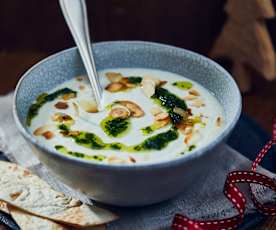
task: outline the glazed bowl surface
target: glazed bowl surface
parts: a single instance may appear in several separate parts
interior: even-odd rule
[[[94,45],[94,51],[97,69],[100,70],[108,68],[148,68],[164,70],[182,75],[196,81],[206,88],[215,96],[222,106],[225,112],[224,125],[222,132],[207,145],[197,149],[192,153],[169,161],[139,165],[107,165],[90,162],[81,159],[63,155],[50,149],[33,137],[26,127],[26,117],[29,107],[38,95],[55,87],[59,84],[76,76],[85,73],[77,48],[68,49],[53,55],[41,61],[26,72],[17,85],[14,101],[14,117],[18,128],[23,136],[32,147],[33,151],[42,163],[53,172],[62,181],[72,187],[86,194],[96,201],[119,206],[143,206],[163,201],[173,197],[184,191],[211,167],[216,167],[216,154],[220,149],[237,122],[241,111],[241,97],[238,87],[230,75],[219,65],[207,58],[190,51],[175,47],[156,43],[136,41],[99,42]]]

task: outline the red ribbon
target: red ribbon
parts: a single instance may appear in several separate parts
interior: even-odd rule
[[[229,199],[237,210],[239,214],[235,216],[229,218],[218,220],[210,220],[206,221],[196,220],[190,219],[180,214],[176,214],[174,218],[171,226],[172,230],[227,230],[236,229],[243,220],[246,206],[246,200],[244,195],[237,186],[237,184],[244,183],[249,184],[250,186],[251,197],[254,204],[258,211],[266,215],[276,215],[276,206],[266,206],[259,202],[254,194],[252,190],[252,184],[258,184],[269,188],[276,191],[276,184],[274,180],[260,173],[256,172],[256,168],[272,146],[276,143],[276,120],[275,118],[273,126],[272,138],[263,148],[259,153],[256,158],[251,167],[251,171],[234,171],[229,173],[225,182],[224,188],[224,192],[225,196]]]

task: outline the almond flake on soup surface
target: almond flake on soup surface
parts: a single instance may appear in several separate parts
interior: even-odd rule
[[[111,116],[114,118],[124,118],[122,119],[128,118],[131,114],[131,113],[127,107],[121,106],[117,106],[113,108],[112,109],[109,114]]]
[[[136,117],[140,117],[144,115],[144,111],[142,110],[140,106],[135,103],[131,101],[123,100],[124,101],[120,101],[116,102],[128,108],[131,113],[131,116]]]
[[[109,81],[113,83],[117,83],[120,82],[123,77],[124,76],[120,73],[112,72],[109,72],[105,73],[105,74]]]
[[[57,102],[54,106],[58,109],[67,109],[69,107],[67,103],[65,102]]]
[[[115,82],[116,83],[111,83],[108,85],[107,85],[105,89],[110,92],[118,92],[126,88],[124,84]]]
[[[142,91],[146,96],[150,98],[150,97],[154,95],[155,92],[155,88],[156,86],[154,81],[150,79],[143,79],[141,83],[141,87]]]
[[[96,113],[98,112],[98,108],[96,102],[92,99],[90,100],[83,100],[79,101],[79,104],[81,108],[85,111],[89,113]]]
[[[199,96],[200,96],[200,94],[197,90],[193,89],[190,89],[189,92],[190,95]]]

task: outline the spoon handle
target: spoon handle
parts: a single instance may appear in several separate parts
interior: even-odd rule
[[[91,44],[89,34],[87,14],[85,0],[59,0],[60,5],[65,19],[67,23],[75,42],[77,46],[83,62],[86,69],[87,74],[91,84],[98,107],[101,105],[102,90],[96,69],[95,62],[93,56]]]

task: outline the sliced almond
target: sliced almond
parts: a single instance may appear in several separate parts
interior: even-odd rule
[[[135,157],[134,159],[132,156],[128,156],[130,157],[128,158],[131,163],[136,163]]]
[[[127,85],[125,84],[129,83],[128,78],[126,77],[122,77],[119,82],[123,84],[123,85]]]
[[[189,94],[189,95],[186,96],[182,99],[190,101],[190,100],[194,100],[198,97],[197,96]]]
[[[136,86],[136,85],[131,83],[127,83],[125,84],[127,88],[135,88]]]
[[[79,85],[79,89],[82,90],[84,90],[86,88],[85,85],[81,85],[83,84]]]
[[[187,126],[183,129],[179,129],[179,130],[183,135],[187,135],[192,134],[193,130],[193,127],[189,126]]]
[[[155,91],[156,84],[155,83],[152,79],[146,79],[144,78],[141,83],[141,87],[142,91],[146,96],[150,98],[150,97],[154,95]]]
[[[48,140],[53,138],[54,137],[54,133],[50,131],[47,131],[43,133],[42,136],[46,139]]]
[[[69,107],[67,103],[65,102],[60,102],[62,101],[58,102],[54,105],[57,109],[67,109]]]
[[[187,111],[183,110],[183,109],[178,107],[174,107],[173,112],[178,114],[182,116],[184,120],[185,119],[189,116],[189,115]]]
[[[126,86],[124,84],[117,82],[119,83],[114,82],[116,83],[111,83],[108,85],[107,85],[105,89],[110,92],[117,92],[122,90],[125,89]]]
[[[197,90],[193,89],[190,89],[189,92],[190,95],[199,96],[200,96],[200,94]]]
[[[60,123],[65,123],[69,125],[73,125],[74,124],[74,120],[70,115],[63,113],[56,113],[52,116],[52,120]]]
[[[140,117],[144,115],[144,111],[142,110],[140,106],[133,102],[129,101],[119,101],[116,103],[118,103],[126,107],[130,110],[132,116],[135,117]]]
[[[152,107],[150,111],[153,116],[154,116],[162,112],[164,112],[158,107],[153,107],[153,109]]]
[[[53,125],[44,125],[40,127],[38,127],[38,128],[34,130],[33,134],[36,136],[40,136],[41,135],[45,132],[48,131],[48,130],[53,128]]]
[[[64,94],[62,97],[63,100],[69,100],[73,98],[76,98],[76,94],[74,93],[66,93],[68,94]]]
[[[148,76],[144,76],[143,79],[143,80],[147,80],[145,81],[149,80],[154,82],[155,86],[160,86],[161,82],[164,83],[164,82],[167,83],[164,81],[162,81],[154,77],[150,76],[146,75]]]
[[[158,85],[158,86],[162,86],[166,84],[167,82],[168,81],[161,80],[159,84]]]
[[[189,135],[188,133],[184,139],[184,143],[187,145],[191,139],[192,139],[193,135],[191,132]]]
[[[113,155],[112,155],[108,157],[107,158],[107,162],[113,164],[119,164],[126,163],[125,160]]]
[[[95,101],[92,99],[90,100],[83,100],[79,101],[79,104],[81,108],[85,111],[89,113],[97,113],[98,111],[97,105]]]
[[[111,116],[114,118],[124,118],[122,119],[128,118],[131,114],[131,113],[127,107],[123,106],[117,106],[113,108],[112,109],[109,114]]]
[[[82,75],[78,76],[75,78],[77,81],[83,81],[85,77]]]
[[[110,82],[115,83],[120,82],[120,81],[123,77],[121,73],[112,72],[108,72],[105,74],[106,76]]]
[[[205,103],[200,99],[196,99],[196,101],[195,99],[191,105],[192,106],[198,108],[205,106]]]
[[[169,116],[169,114],[165,112],[162,112],[158,114],[153,118],[157,121],[159,121],[167,119]]]
[[[73,107],[73,108],[75,112],[75,116],[79,116],[79,109],[78,105],[74,102],[72,103]]]
[[[167,118],[162,120],[156,121],[154,121],[154,125],[156,129],[160,129],[160,128],[164,127],[170,123],[170,119],[168,116]]]
[[[221,117],[217,117],[216,122],[216,124],[219,128],[222,124],[222,118]]]

